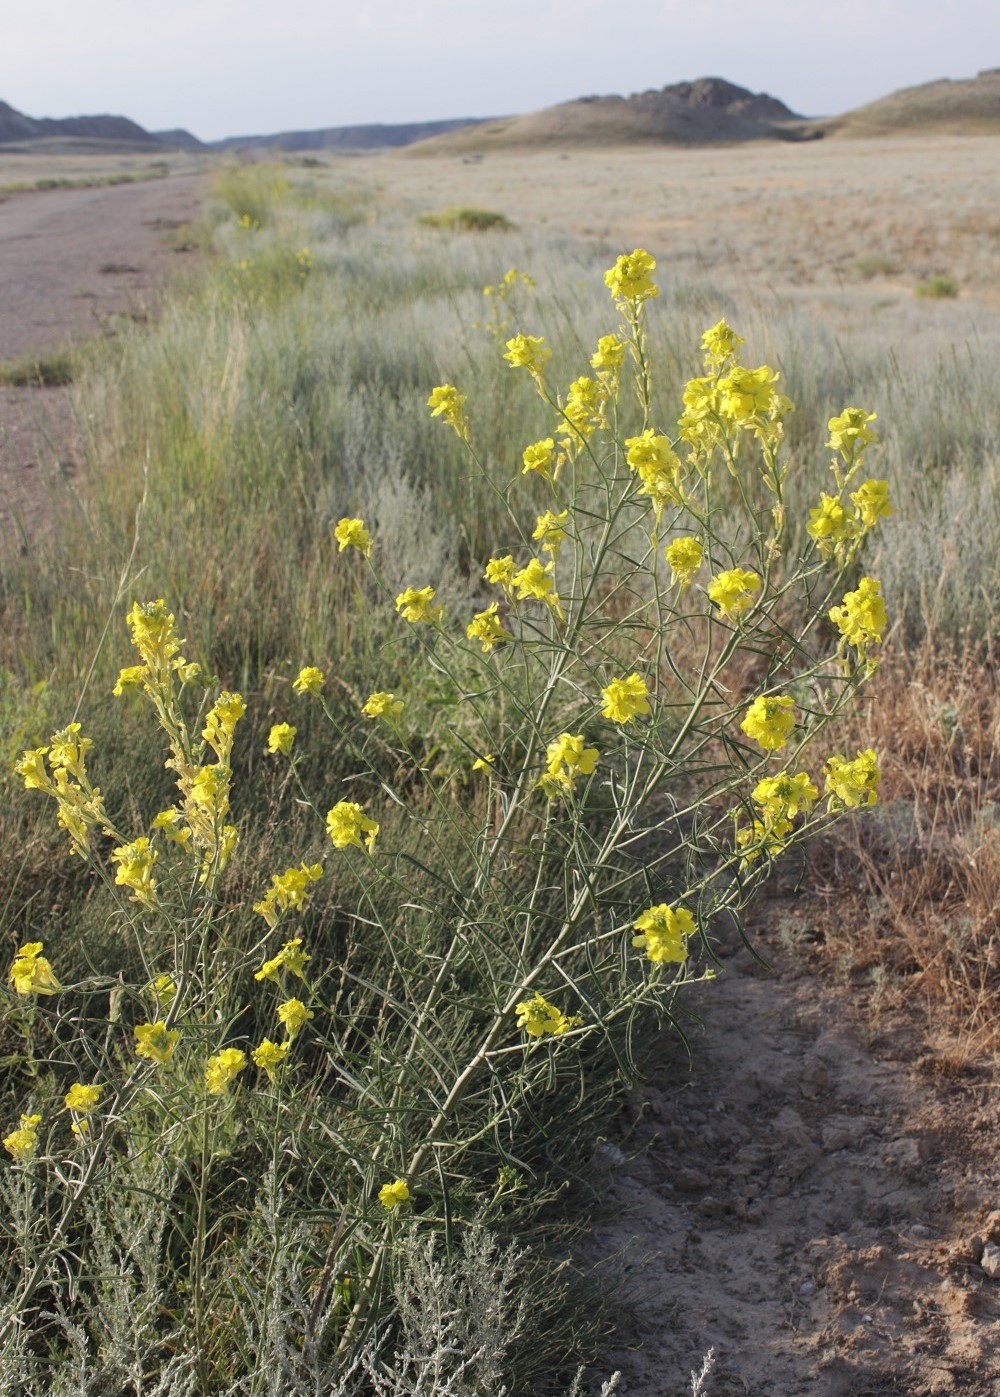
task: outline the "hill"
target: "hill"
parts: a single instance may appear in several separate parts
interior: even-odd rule
[[[955,80],[944,79],[897,91],[879,100],[823,122],[825,134],[840,136],[882,136],[915,134],[934,131],[944,134],[994,134],[1000,131],[1000,68],[982,70],[975,78]]]
[[[562,103],[529,115],[498,119],[420,145],[413,153],[474,152],[508,148],[556,145],[609,146],[648,143],[683,145],[763,139],[802,140],[819,133],[807,121],[790,110],[783,102],[767,94],[757,94],[719,78],[709,77],[625,96],[590,96]]]
[[[461,118],[448,120],[414,123],[357,125],[268,134],[229,137],[209,143],[216,150],[277,149],[292,152],[363,150],[400,147],[483,123],[483,119]]]
[[[61,140],[93,142],[125,149],[163,149],[163,143],[154,135],[130,119],[107,114],[56,119],[48,118],[35,119],[19,112],[5,102],[0,101],[0,145],[22,144],[38,141],[54,141]]]

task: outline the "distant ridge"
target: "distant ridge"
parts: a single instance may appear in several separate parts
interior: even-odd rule
[[[416,146],[414,154],[450,151],[481,152],[496,149],[558,145],[605,146],[642,143],[687,145],[767,139],[799,140],[812,138],[823,133],[776,98],[764,93],[757,94],[718,77],[707,77],[629,96],[587,96],[524,116],[498,119]]]
[[[112,115],[83,116],[57,119],[48,118],[36,119],[19,112],[5,102],[0,101],[0,145],[18,144],[59,139],[102,143],[120,148],[135,149],[140,148],[163,149],[164,145],[157,137],[130,119]]]
[[[944,79],[896,91],[879,100],[822,122],[827,134],[854,137],[918,134],[922,131],[961,134],[983,134],[1000,133],[1000,67],[982,70],[975,78],[953,80]]]
[[[460,118],[448,120],[398,124],[379,124],[357,125],[278,133],[269,135],[232,136],[209,143],[210,148],[218,150],[277,149],[292,152],[383,149],[396,148],[479,124],[488,119],[476,118]]]

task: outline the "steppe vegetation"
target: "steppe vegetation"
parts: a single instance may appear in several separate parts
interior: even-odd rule
[[[602,1321],[599,1295],[564,1259],[588,1200],[587,1157],[656,1036],[684,1031],[686,981],[711,976],[715,924],[739,918],[779,857],[817,837],[808,933],[851,975],[881,965],[895,995],[925,1003],[951,1056],[995,1048],[997,859],[995,626],[1000,535],[996,334],[987,302],[995,245],[989,227],[871,212],[865,193],[877,172],[844,145],[845,179],[823,206],[800,181],[802,152],[768,149],[765,178],[713,194],[705,155],[623,156],[606,166],[545,158],[551,226],[543,231],[537,165],[441,166],[433,207],[500,209],[514,230],[422,227],[415,160],[323,172],[254,166],[221,174],[198,236],[215,254],[203,279],[170,299],[157,326],[129,327],[81,361],[76,385],[90,470],[76,509],[56,524],[58,547],[4,560],[0,736],[11,777],[3,817],[4,932],[15,963],[3,1033],[3,1118],[15,1162],[4,1169],[4,1382],[60,1392],[596,1392]],[[771,367],[716,429],[690,381],[732,376],[736,360]],[[634,265],[613,299],[601,275],[638,242],[658,252],[655,275]],[[931,304],[912,295],[945,254],[964,297]],[[871,748],[882,774],[865,826],[836,817],[875,794]],[[971,141],[954,169],[972,185],[986,152]],[[887,481],[891,518],[862,494],[864,480]],[[893,262],[867,265],[877,217]],[[700,549],[664,560],[664,546],[697,535]],[[746,153],[713,152],[715,171]]]

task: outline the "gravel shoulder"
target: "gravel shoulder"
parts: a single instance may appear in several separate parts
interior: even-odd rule
[[[11,194],[0,202],[0,363],[43,354],[112,332],[123,317],[144,319],[155,313],[161,286],[185,264],[171,235],[200,211],[205,176],[179,175],[142,183],[92,188],[71,188]],[[71,391],[65,387],[0,387],[0,548],[28,548],[43,536],[54,500],[67,491],[82,461]]]

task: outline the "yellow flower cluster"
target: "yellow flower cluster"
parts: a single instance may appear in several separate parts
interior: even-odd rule
[[[550,479],[556,461],[555,444],[553,437],[547,437],[526,447],[522,454],[523,465],[522,474],[534,473]]]
[[[648,959],[655,964],[662,963],[683,963],[687,958],[687,938],[695,933],[696,927],[692,914],[683,907],[672,908],[666,904],[659,904],[644,910],[632,925],[640,934],[632,938],[632,945],[644,950]]]
[[[551,356],[551,351],[545,345],[544,338],[531,336],[519,333],[507,342],[507,351],[503,357],[512,368],[525,368],[537,380],[541,379],[545,364]]]
[[[364,814],[362,807],[355,802],[341,801],[328,811],[326,823],[328,833],[335,848],[342,849],[352,845],[372,852],[375,839],[379,831],[379,824]]]
[[[548,1001],[537,991],[531,999],[518,1003],[515,1007],[518,1028],[524,1031],[529,1038],[538,1039],[548,1036],[559,1037],[583,1023],[580,1016],[569,1017]]]
[[[246,712],[246,704],[240,694],[222,691],[207,714],[202,736],[215,753],[220,763],[228,764],[230,758],[234,733],[236,724]]]
[[[88,1084],[77,1082],[70,1086],[64,1097],[64,1108],[71,1113],[71,1132],[80,1139],[89,1133],[90,1124],[87,1118],[99,1103],[103,1088],[101,1084],[96,1083]]]
[[[636,249],[630,254],[623,254],[618,257],[614,266],[604,274],[605,284],[615,299],[629,303],[635,308],[644,301],[658,295],[659,291],[651,276],[656,267],[656,260],[645,249]]]
[[[275,957],[266,961],[255,974],[254,979],[259,982],[266,980],[276,980],[283,970],[300,979],[304,979],[305,966],[311,958],[308,954],[301,950],[302,938],[294,938],[287,941]]]
[[[738,623],[754,604],[755,598],[761,587],[761,579],[754,571],[740,568],[736,568],[718,573],[710,582],[707,591],[709,598],[718,608],[723,617]]]
[[[637,475],[642,482],[638,492],[651,498],[658,519],[666,503],[679,504],[682,499],[681,481],[682,463],[665,436],[657,434],[653,428],[648,428],[638,437],[625,439],[627,464]]]
[[[92,786],[86,770],[86,755],[93,745],[90,739],[80,736],[81,724],[74,722],[54,734],[48,746],[26,751],[15,765],[15,771],[22,777],[26,789],[37,789],[56,800],[58,824],[69,833],[72,851],[84,857],[90,852],[89,831],[97,826],[108,834],[112,834],[99,788]]]
[[[307,666],[302,668],[291,686],[296,694],[301,696],[309,694],[315,697],[319,696],[326,682],[325,674],[317,666]]]
[[[546,769],[537,784],[550,800],[573,792],[577,776],[592,775],[599,757],[598,749],[586,747],[584,735],[564,732],[546,747]]]
[[[888,622],[887,612],[881,593],[881,583],[869,577],[861,577],[857,590],[846,593],[842,605],[831,608],[828,615],[843,637],[843,643],[854,648],[861,657],[865,656],[869,646],[880,642]]]
[[[467,399],[467,395],[460,394],[453,385],[440,385],[432,390],[427,404],[431,409],[431,415],[435,417],[439,416],[452,427],[463,440],[469,441],[469,425],[464,412],[464,405]]]
[[[539,558],[532,558],[523,568],[513,573],[510,580],[511,587],[516,589],[517,600],[531,599],[544,601],[560,619],[564,619],[564,614],[558,594],[554,591],[553,562],[544,565]]]
[[[565,509],[558,514],[548,511],[537,517],[535,530],[532,535],[533,540],[539,542],[542,551],[548,552],[555,560],[562,542],[569,536],[563,526],[567,521],[569,510]]]
[[[338,551],[342,552],[349,547],[361,552],[366,559],[371,556],[373,544],[371,536],[362,519],[345,517],[339,520],[334,529],[334,537],[338,545]]]
[[[378,1192],[378,1200],[381,1206],[389,1212],[395,1209],[411,1200],[411,1193],[405,1180],[397,1178],[394,1182],[383,1184]]]
[[[118,864],[115,879],[116,884],[130,889],[133,900],[149,908],[157,907],[156,884],[151,872],[158,858],[158,852],[152,848],[148,837],[140,837],[134,841],[118,847],[111,854],[112,861]]]
[[[742,862],[747,867],[763,855],[773,859],[783,850],[788,836],[792,831],[794,819],[800,814],[808,815],[820,794],[805,771],[793,775],[785,771],[775,776],[762,779],[753,790],[751,797],[759,812],[750,826],[740,830],[737,835],[737,845],[745,851]]]
[[[723,319],[702,334],[702,344],[705,354],[705,366],[709,371],[718,369],[725,365],[727,361],[733,358],[738,348],[744,344],[744,340],[733,331],[726,321]]]
[[[161,1065],[168,1063],[172,1056],[180,1036],[179,1029],[167,1029],[165,1021],[161,1019],[154,1023],[146,1023],[135,1027],[133,1031],[136,1041],[135,1055],[148,1058]]]
[[[499,603],[494,602],[483,611],[477,613],[467,627],[467,638],[477,640],[481,643],[483,653],[489,653],[497,645],[511,641],[513,637],[504,627],[499,618]]]
[[[852,808],[876,805],[880,775],[875,750],[870,748],[859,752],[854,760],[848,762],[838,754],[832,755],[824,765],[825,791],[830,796],[829,809]]]
[[[647,716],[650,712],[650,707],[646,683],[638,673],[634,673],[624,679],[615,678],[601,691],[604,703],[600,714],[619,724],[627,724],[637,716]]]
[[[429,585],[419,589],[407,588],[396,597],[396,609],[403,619],[413,624],[422,622],[432,624],[439,621],[443,613],[442,605],[434,606],[435,588]]]
[[[601,384],[588,377],[581,376],[570,384],[565,401],[561,406],[564,434],[560,439],[560,446],[570,460],[575,457],[603,420],[605,392]]]
[[[285,722],[272,725],[267,740],[267,751],[273,755],[280,755],[290,756],[297,732],[296,727]]]
[[[671,576],[672,585],[679,585],[682,589],[689,586],[696,572],[700,569],[703,559],[703,545],[700,537],[683,536],[672,541],[665,549],[665,558],[671,569]]]
[[[59,993],[62,989],[53,972],[50,962],[41,953],[43,949],[43,942],[31,942],[23,944],[13,959],[9,973],[9,979],[16,993],[23,996],[31,994],[48,995]]]
[[[273,876],[269,887],[261,901],[253,904],[253,910],[263,916],[269,927],[274,928],[285,910],[300,910],[307,904],[310,884],[319,880],[322,875],[322,864],[307,865],[303,864],[297,868],[289,867],[283,874]]]
[[[39,1114],[21,1114],[19,1126],[3,1139],[3,1146],[17,1163],[24,1163],[30,1158],[37,1146],[38,1130],[43,1117]]]
[[[849,514],[839,496],[822,493],[818,506],[810,510],[806,531],[817,543],[820,555],[825,558],[833,556],[842,563],[852,556],[861,540],[876,526],[880,519],[891,516],[892,512],[887,480],[869,479],[849,495],[855,509]]]
[[[207,1060],[205,1071],[205,1084],[207,1092],[214,1095],[223,1095],[227,1093],[229,1085],[247,1065],[246,1055],[244,1051],[234,1048],[227,1048]]]
[[[361,708],[362,715],[370,719],[383,718],[390,720],[397,717],[403,712],[404,706],[403,701],[396,698],[392,692],[384,691],[378,691],[371,694]]]
[[[794,700],[787,696],[759,696],[751,704],[740,725],[741,729],[750,739],[756,741],[764,751],[779,751],[787,742],[795,727]]]

